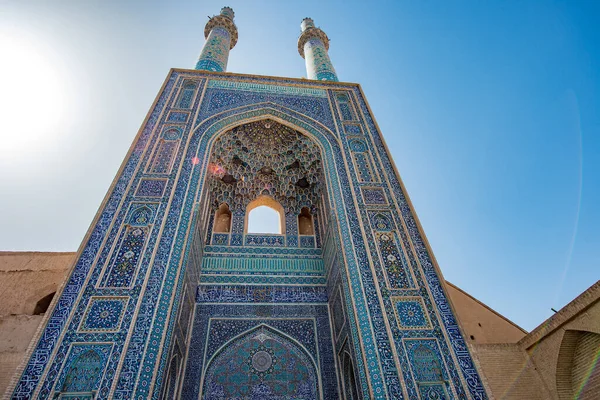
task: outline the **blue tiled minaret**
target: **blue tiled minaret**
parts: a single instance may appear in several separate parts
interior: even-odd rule
[[[308,78],[316,80],[339,81],[328,54],[329,44],[329,39],[325,33],[319,28],[315,27],[314,22],[311,18],[304,18],[301,24],[302,33],[298,40],[298,50],[301,56],[305,59]]]
[[[229,52],[237,43],[238,35],[237,27],[234,22],[234,12],[232,8],[228,7],[223,7],[219,15],[211,17],[205,27],[205,35],[206,41],[195,67],[198,70],[205,70],[222,72],[226,71]]]

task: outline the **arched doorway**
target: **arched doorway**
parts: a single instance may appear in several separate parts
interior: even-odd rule
[[[318,377],[314,362],[307,352],[294,340],[266,325],[262,325],[228,342],[209,362],[204,377],[201,398],[206,399],[259,399],[263,400],[298,399],[310,400],[320,398],[319,392]]]

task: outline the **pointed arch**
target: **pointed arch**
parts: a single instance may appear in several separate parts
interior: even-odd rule
[[[150,224],[153,220],[153,216],[154,212],[146,205],[142,205],[134,210],[131,215],[129,219],[129,223],[133,226],[145,226]]]
[[[357,218],[356,211],[349,211],[346,203],[352,195],[351,189],[347,184],[347,178],[341,178],[337,171],[343,167],[344,160],[342,154],[341,140],[324,124],[298,112],[271,102],[263,102],[222,111],[198,122],[188,140],[186,159],[197,161],[192,172],[191,179],[202,184],[195,190],[194,201],[199,201],[202,192],[198,189],[206,186],[208,166],[213,145],[219,137],[235,127],[254,121],[269,119],[291,128],[305,135],[313,140],[321,151],[326,191],[324,198],[326,207],[332,211],[331,221],[335,224],[332,231],[344,237],[351,237],[350,226],[350,214]],[[376,386],[385,390],[382,378],[382,369],[376,352],[366,353],[357,343],[367,340],[376,340],[371,330],[362,328],[360,322],[369,315],[359,315],[357,309],[369,309],[364,296],[356,296],[354,312],[348,315],[348,322],[358,328],[353,333],[353,352],[355,356],[355,369],[362,397],[369,398],[372,387]],[[360,269],[354,252],[349,249],[345,249],[347,267],[348,281],[360,285]],[[366,364],[372,364],[374,367],[367,371]],[[351,290],[363,290],[352,286]]]
[[[244,233],[264,233],[262,232],[252,232],[249,230],[250,214],[256,209],[260,207],[267,207],[273,210],[278,214],[279,219],[279,223],[278,232],[273,229],[266,233],[282,234],[284,233],[285,225],[285,212],[283,206],[271,197],[266,195],[262,195],[257,198],[248,204],[245,215]]]
[[[308,207],[302,207],[301,211],[297,218],[298,218],[298,233],[301,235],[314,235],[315,233],[313,217]]]
[[[294,339],[282,332],[266,324],[261,324],[234,337],[218,349],[206,363],[201,392],[201,398],[209,399],[232,398],[246,398],[277,399],[287,396],[309,400],[320,398],[320,384],[316,364],[313,358],[304,347]]]
[[[214,225],[213,232],[216,233],[231,233],[232,215],[228,203],[223,203],[218,208],[215,213]]]
[[[69,367],[69,370],[61,387],[61,392],[90,392],[96,389],[97,384],[104,366],[103,357],[96,351],[92,349],[89,349],[78,356]]]

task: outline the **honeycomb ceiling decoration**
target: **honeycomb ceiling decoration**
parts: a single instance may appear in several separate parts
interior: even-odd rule
[[[214,144],[209,170],[212,194],[215,208],[226,202],[232,211],[244,211],[249,203],[261,195],[267,195],[279,202],[287,213],[299,213],[302,207],[308,207],[313,214],[316,210],[323,182],[322,165],[319,147],[306,136],[290,128],[272,120],[262,120],[241,125],[223,134]]]

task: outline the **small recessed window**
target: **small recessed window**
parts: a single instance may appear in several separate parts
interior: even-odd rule
[[[303,207],[298,217],[298,230],[300,235],[314,235],[315,231],[314,232],[314,227],[312,215],[307,207]]]
[[[47,311],[56,292],[53,292],[42,298],[37,302],[35,307],[34,310],[33,315],[39,315],[43,314]]]
[[[217,233],[229,233],[231,229],[231,217],[232,215],[228,205],[224,203],[220,206],[215,215],[214,232]]]

